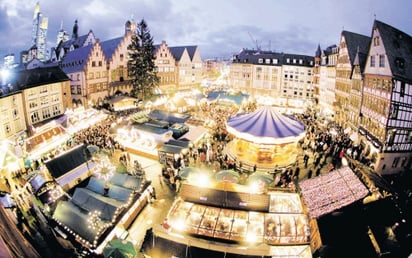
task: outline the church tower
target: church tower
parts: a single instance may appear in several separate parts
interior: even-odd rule
[[[68,40],[69,40],[69,35],[63,28],[63,22],[61,22],[61,26],[59,31],[57,35],[57,40],[56,45],[60,45],[58,44],[62,41],[64,42]]]
[[[125,34],[132,33],[136,33],[136,23],[133,18],[133,16],[131,20],[126,21],[125,26]]]
[[[37,53],[36,58],[40,60],[41,61],[45,61],[48,59],[47,46],[47,37],[48,23],[48,19],[47,17],[43,17],[42,13],[40,11],[40,5],[38,1],[35,7],[33,16],[32,39],[32,46],[30,47],[36,47],[37,49]]]

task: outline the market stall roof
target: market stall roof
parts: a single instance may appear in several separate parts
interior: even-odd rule
[[[264,106],[251,113],[236,116],[229,119],[227,123],[227,131],[239,138],[261,144],[279,144],[293,142],[303,137],[305,133],[304,124],[287,116],[285,116],[277,112],[273,107],[268,106]]]
[[[237,92],[233,93],[225,91],[213,91],[208,94],[207,99],[209,101],[226,101],[231,102],[237,105],[241,105],[244,99],[249,97],[249,95],[241,92]]]
[[[183,123],[190,118],[190,115],[186,114],[184,114],[168,112],[160,110],[152,110],[148,115],[150,118],[155,119],[166,121],[170,123]]]
[[[114,107],[112,108],[116,111],[135,108],[137,107],[137,104],[136,104],[139,100],[136,98],[135,98],[128,96],[116,96],[108,100],[108,103]]]
[[[321,216],[332,212],[336,210],[349,205],[367,196],[369,192],[365,185],[360,180],[349,167],[344,167],[326,174],[299,182],[301,190],[303,202],[305,203],[308,208],[310,217],[317,218]]]
[[[202,138],[208,134],[208,129],[202,126],[190,126],[188,132],[179,138],[179,140],[186,140],[190,142],[195,144],[199,142]]]

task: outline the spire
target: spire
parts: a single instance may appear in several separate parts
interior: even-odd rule
[[[34,7],[34,12],[33,19],[36,19],[38,14],[40,13],[40,6],[39,2],[37,2],[35,8]]]
[[[318,47],[315,53],[315,57],[321,57],[321,51],[320,44],[318,44]]]
[[[78,21],[76,18],[75,23],[73,27],[73,31],[72,36],[73,39],[77,39],[78,37]]]

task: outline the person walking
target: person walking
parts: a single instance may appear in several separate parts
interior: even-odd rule
[[[305,149],[303,160],[304,160],[305,168],[307,168],[309,159],[309,156],[306,150]]]
[[[308,172],[307,178],[310,179],[312,177],[313,171],[310,169]]]

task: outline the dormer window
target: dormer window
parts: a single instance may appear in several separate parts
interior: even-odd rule
[[[373,39],[373,45],[375,46],[379,46],[380,44],[380,37],[379,36],[375,36]]]
[[[395,62],[396,67],[401,68],[399,69],[404,69],[405,65],[405,60],[402,58],[397,58],[396,57]]]

